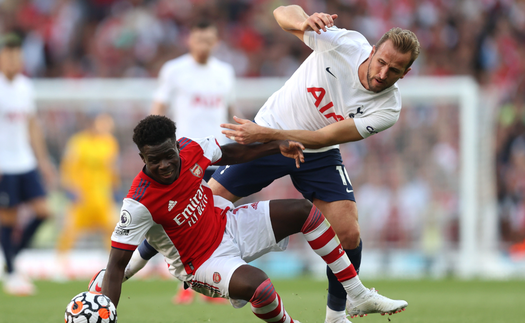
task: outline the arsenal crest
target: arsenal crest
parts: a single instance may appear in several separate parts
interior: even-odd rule
[[[193,167],[190,168],[190,170],[194,176],[199,177],[197,178],[202,178],[204,174],[202,167],[196,163]]]
[[[221,279],[221,275],[217,272],[216,271],[213,275],[213,282],[217,284],[220,283]]]

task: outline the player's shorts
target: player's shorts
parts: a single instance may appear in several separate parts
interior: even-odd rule
[[[270,219],[269,200],[255,203],[243,205],[227,212],[227,223],[222,242],[208,260],[203,263],[196,271],[192,280],[188,282],[192,289],[207,296],[229,298],[229,286],[232,275],[237,268],[250,262],[271,251],[284,251],[288,244],[289,238],[276,242]],[[245,305],[247,301],[230,299],[233,306],[239,308]]]
[[[307,199],[311,201],[315,198],[328,202],[343,200],[355,201],[353,188],[342,160],[339,149],[335,148],[324,152],[304,154],[305,162],[301,164],[300,168],[296,168],[295,160],[278,154],[264,157],[245,163],[219,167],[212,177],[233,194],[239,197],[245,197],[257,192],[270,184],[275,180],[286,175],[290,175],[293,185]]]
[[[35,169],[26,173],[18,174],[1,174],[0,179],[0,207],[8,208],[16,206],[24,202],[30,201],[36,198],[42,197],[46,195],[39,171]]]

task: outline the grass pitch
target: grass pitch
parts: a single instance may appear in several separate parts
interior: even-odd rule
[[[383,294],[393,298],[408,300],[409,305],[406,311],[392,316],[384,316],[373,314],[363,318],[352,319],[352,323],[470,323],[512,323],[525,321],[525,281],[466,281],[444,280],[440,281],[420,280],[408,281],[364,281],[366,286],[375,287]],[[118,322],[123,323],[173,323],[230,322],[235,323],[262,322],[251,313],[249,306],[239,309],[234,309],[230,306],[204,303],[197,297],[193,305],[175,306],[170,302],[177,289],[177,282],[169,280],[131,280],[123,285],[123,291],[118,310]],[[30,297],[15,297],[6,295],[0,292],[0,323],[32,323],[63,322],[65,306],[73,296],[87,289],[87,281],[60,283],[37,281],[38,295]],[[273,282],[284,303],[289,314],[304,323],[324,322],[326,294],[326,283],[303,277],[292,280],[277,280]]]

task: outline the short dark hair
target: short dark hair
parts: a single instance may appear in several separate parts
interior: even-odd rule
[[[134,129],[133,140],[134,142],[140,150],[147,145],[153,146],[158,145],[169,139],[175,140],[176,125],[172,120],[164,116],[158,115],[150,115],[143,119],[142,119]]]
[[[204,19],[202,19],[197,21],[193,24],[192,24],[190,29],[193,30],[197,29],[200,30],[204,29],[211,28],[211,27],[216,28],[216,25],[212,22],[210,20]]]
[[[13,32],[11,32],[4,35],[0,36],[0,49],[5,48],[20,48],[22,45],[22,38],[17,34]]]

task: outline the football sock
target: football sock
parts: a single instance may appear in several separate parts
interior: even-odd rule
[[[354,268],[348,257],[344,251],[333,229],[322,213],[314,206],[313,206],[308,217],[301,230],[307,241],[311,247],[327,264],[337,279],[342,285],[350,298],[355,298],[368,291],[360,281]]]
[[[5,226],[0,226],[0,242],[4,256],[5,260],[5,268],[6,272],[10,274],[14,271],[13,264],[13,252],[12,239],[13,227]]]
[[[280,297],[276,292],[274,287],[269,278],[268,278],[258,287],[250,300],[252,312],[259,318],[267,322],[278,323],[294,323],[293,319],[289,316],[284,307]]]
[[[149,260],[159,252],[151,246],[147,241],[145,238],[142,243],[139,245],[138,249],[142,258],[146,260]]]
[[[36,217],[34,217],[25,227],[22,233],[19,244],[15,247],[14,252],[15,257],[19,252],[27,247],[31,241],[38,228],[44,221],[44,219]]]
[[[331,309],[335,311],[344,311],[346,302],[346,291],[328,266],[327,267],[328,289],[327,306]],[[356,270],[358,274],[361,261],[362,247],[362,239],[359,245],[356,249],[344,249],[347,255]]]

